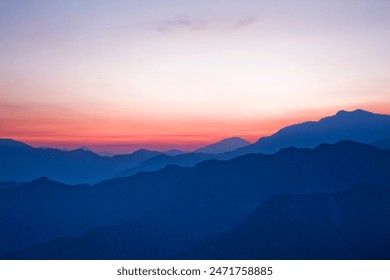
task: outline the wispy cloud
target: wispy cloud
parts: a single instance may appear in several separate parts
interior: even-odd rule
[[[200,22],[197,22],[182,18],[178,18],[180,19],[172,20],[166,20],[162,21],[157,24],[156,29],[161,32],[167,32],[181,30],[187,30],[194,31],[199,30],[205,28],[204,24]]]
[[[234,25],[233,28],[238,28],[236,29],[245,28],[256,23],[259,19],[256,17],[245,17],[247,18],[242,18],[237,21]]]
[[[155,26],[156,29],[161,32],[172,32],[185,30],[190,31],[196,31],[213,28],[222,29],[240,29],[248,27],[259,21],[258,17],[251,16],[247,16],[233,20],[220,22],[216,21],[212,21],[190,20],[185,18],[181,18],[170,20],[165,20],[158,22]]]

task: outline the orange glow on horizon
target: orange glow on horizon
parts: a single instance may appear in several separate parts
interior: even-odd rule
[[[253,142],[286,126],[333,115],[338,111],[361,109],[377,113],[390,113],[390,16],[390,6],[386,0],[376,1],[367,5],[352,0],[324,1],[288,1],[282,4],[277,1],[175,1],[175,5],[166,1],[106,1],[67,3],[73,1],[37,1],[11,1],[0,10],[1,57],[0,64],[0,137],[18,140],[36,146],[71,148],[86,146],[97,151],[110,151],[126,153],[142,148],[157,150],[177,149],[191,150],[235,135]]]
[[[4,115],[0,116],[1,121],[0,134],[2,138],[10,138],[21,141],[36,147],[47,147],[72,149],[85,146],[97,152],[108,151],[119,153],[129,153],[142,148],[161,151],[173,149],[188,151],[213,143],[225,138],[237,136],[252,142],[256,141],[261,137],[271,135],[286,126],[310,120],[316,121],[323,117],[335,114],[339,109],[352,110],[360,108],[378,113],[388,114],[390,106],[386,104],[373,104],[364,106],[349,108],[326,108],[319,110],[309,110],[272,117],[266,117],[255,119],[238,118],[229,120],[217,119],[204,120],[195,119],[141,118],[129,120],[112,117],[98,117],[79,113],[62,111],[57,108],[57,116],[51,111],[39,110],[39,114],[33,110],[19,110],[3,108]]]

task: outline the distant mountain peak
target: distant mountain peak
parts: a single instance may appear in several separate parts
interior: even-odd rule
[[[148,154],[155,153],[157,152],[149,150],[142,148],[138,150],[137,150],[132,153],[134,155],[146,155]]]
[[[0,138],[0,146],[4,146],[11,147],[19,148],[23,147],[27,148],[31,148],[32,147],[22,142],[7,138]]]
[[[240,137],[234,136],[235,137],[226,138],[220,141],[220,142],[227,141],[234,141],[232,140],[237,141],[241,141],[246,143],[250,143],[244,139]]]
[[[366,111],[362,109],[358,109],[351,111],[341,110],[336,113],[336,116],[340,116],[353,115],[362,115],[360,116],[367,115],[374,115],[374,113],[367,111]]]
[[[73,150],[68,151],[64,151],[62,152],[73,154],[79,154],[92,155],[99,156],[99,155],[90,150],[89,150],[82,148],[78,148]],[[59,149],[54,149],[57,150]]]
[[[372,150],[373,149],[377,149],[377,147],[367,144],[354,141],[350,140],[342,140],[332,144],[328,143],[322,143],[315,147],[316,150],[327,149],[331,148],[332,149],[350,149],[354,148],[363,149],[367,148]]]
[[[300,147],[313,148],[322,143],[335,143],[342,140],[351,140],[357,142],[369,144],[382,139],[390,139],[390,115],[378,114],[360,109],[351,111],[341,110],[334,115],[325,117],[317,121],[308,121],[284,127],[272,135],[260,138],[255,144],[237,150],[236,154],[255,153],[274,153],[280,150],[291,146]]]
[[[198,149],[193,152],[198,153],[207,153],[214,154],[227,152],[231,151],[250,145],[250,142],[246,141],[246,140],[239,137],[229,137],[231,138],[226,138],[219,141],[215,143]]]
[[[40,183],[55,182],[51,180],[47,177],[45,175],[44,177],[40,177],[30,182],[33,183]]]

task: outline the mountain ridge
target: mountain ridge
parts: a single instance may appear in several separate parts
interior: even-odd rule
[[[390,151],[350,141],[343,141],[336,144],[322,144],[315,149],[301,148],[286,148],[275,154],[247,154],[228,161],[210,160],[202,162],[191,168],[186,168],[172,165],[158,171],[150,172],[141,172],[133,176],[108,180],[92,186],[63,186],[58,189],[54,186],[39,186],[39,180],[29,186],[24,185],[15,190],[2,191],[0,195],[0,214],[13,209],[13,227],[0,225],[4,229],[1,248],[9,247],[8,252],[21,247],[21,240],[24,247],[35,244],[37,238],[43,242],[50,242],[57,237],[69,237],[70,232],[78,235],[93,227],[110,225],[98,231],[98,235],[90,238],[85,237],[89,243],[77,243],[78,252],[67,251],[67,258],[142,258],[147,259],[166,258],[226,231],[230,229],[243,218],[271,196],[285,192],[296,194],[343,191],[350,186],[358,184],[390,184]],[[43,231],[35,236],[32,221],[38,221],[41,228],[46,228],[50,225],[53,231],[52,223],[67,224],[75,229],[66,234],[60,227],[62,235],[54,234],[45,237]],[[62,257],[55,242],[46,249],[49,255],[40,255],[34,248],[32,258]],[[112,239],[119,244],[117,253],[108,254],[104,248],[111,250]],[[28,232],[32,241],[27,242],[24,232]],[[166,243],[162,244],[161,236],[168,238]],[[52,222],[50,216],[55,213],[62,213],[54,217]],[[124,224],[118,227],[112,226],[115,217],[115,224]],[[64,248],[75,248],[73,243]],[[29,209],[42,209],[37,212]],[[12,239],[15,243],[11,249]],[[23,222],[27,217],[29,222]]]
[[[221,140],[217,142],[200,148],[193,151],[193,153],[197,153],[216,154],[228,152],[241,148],[250,144],[251,143],[242,138],[238,137],[229,137],[231,138],[226,138]]]
[[[125,169],[138,166],[143,161],[161,153],[142,149],[131,154],[117,155],[110,157],[101,156],[91,151],[81,148],[65,151],[52,148],[35,148],[24,143],[10,139],[0,139],[0,158],[3,158],[0,162],[0,181],[16,181],[20,182],[33,180],[40,177],[49,177],[54,180],[71,184],[86,183],[96,183],[100,181],[114,176],[119,172]]]
[[[262,204],[247,216],[232,230],[204,242],[188,250],[177,255],[175,259],[278,259],[287,260],[298,259],[302,260],[313,259],[337,260],[342,259],[388,259],[390,255],[390,244],[387,239],[390,233],[390,185],[358,185],[341,192],[329,193],[313,193],[302,195],[296,195],[285,193],[274,196]]]
[[[95,183],[113,177],[131,176],[142,171],[155,171],[171,164],[187,167],[191,167],[200,162],[212,159],[227,160],[249,153],[264,153],[269,154],[291,146],[313,148],[322,143],[335,143],[342,140],[351,140],[367,144],[376,143],[381,140],[390,138],[390,115],[377,114],[358,109],[350,112],[344,110],[338,111],[335,115],[322,118],[318,121],[310,121],[285,127],[270,136],[261,138],[253,144],[229,152],[217,153],[182,153],[178,151],[172,151],[166,154],[142,149],[128,155],[117,155],[110,157],[102,157],[94,153],[80,149],[68,151],[60,151],[56,149],[44,149],[34,148],[26,144],[8,139],[0,140],[0,155],[3,160],[0,164],[0,181],[29,181],[39,177],[46,176],[56,180],[72,184],[81,183]],[[215,147],[220,141],[205,147]],[[34,165],[28,164],[34,161]],[[229,138],[222,141],[229,141]]]
[[[154,171],[160,169],[169,164],[175,164],[181,166],[191,167],[199,162],[212,159],[227,160],[246,154],[255,153],[261,153],[270,154],[278,152],[280,149],[292,146],[303,148],[313,148],[323,143],[334,143],[344,140],[350,140],[361,143],[370,144],[378,140],[386,139],[390,139],[390,115],[382,114],[377,114],[359,109],[352,111],[339,110],[335,115],[322,118],[317,121],[309,121],[284,127],[270,136],[262,137],[254,143],[233,151],[216,154],[192,153],[183,154],[175,156],[158,157],[153,157],[147,160],[140,165],[134,168],[120,172],[117,176],[130,176],[138,172],[145,171]],[[337,124],[340,120],[341,124]]]

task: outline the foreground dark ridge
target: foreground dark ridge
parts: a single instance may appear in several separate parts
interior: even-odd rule
[[[192,168],[185,168],[170,166],[157,172],[143,173],[127,178],[120,178],[103,182],[94,186],[68,186],[47,180],[39,180],[25,185],[14,190],[0,191],[0,213],[13,213],[2,217],[0,227],[7,230],[2,231],[1,246],[3,254],[25,248],[25,251],[4,258],[112,259],[163,259],[172,257],[233,228],[247,215],[269,198],[280,193],[303,194],[315,192],[343,192],[347,187],[360,184],[381,185],[390,184],[390,151],[348,141],[344,141],[333,145],[324,144],[315,149],[305,149],[289,148],[272,155],[253,154],[244,156],[228,161],[211,160],[199,164]],[[71,239],[54,240],[60,237],[66,237]],[[50,241],[43,245],[27,246]]]

